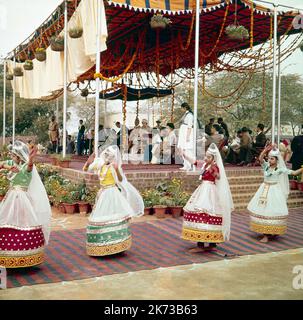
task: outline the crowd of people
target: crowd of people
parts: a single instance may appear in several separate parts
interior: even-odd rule
[[[169,122],[162,125],[161,120],[156,120],[156,127],[150,127],[147,119],[135,119],[134,125],[131,129],[117,121],[113,128],[105,128],[101,123],[98,133],[98,146],[101,150],[110,145],[117,145],[124,154],[128,154],[128,159],[147,164],[183,164],[181,170],[188,171],[194,170],[192,164],[183,157],[182,153],[186,152],[188,156],[193,158],[194,146],[193,147],[194,121],[194,117],[190,107],[186,102],[181,105],[183,112],[181,120],[176,123]],[[264,124],[259,123],[255,130],[245,127],[238,130],[234,134],[230,134],[229,127],[222,117],[209,119],[203,131],[198,121],[197,126],[198,129],[197,134],[197,154],[203,155],[212,143],[216,145],[222,157],[224,163],[241,166],[251,166],[256,164],[260,164],[258,158],[262,151],[269,143]],[[94,129],[87,129],[84,124],[83,119],[79,121],[78,133],[76,137],[67,134],[66,153],[70,155],[76,154],[89,156],[94,152],[95,138],[95,133]],[[285,162],[292,160],[301,164],[303,160],[295,154],[300,152],[300,137],[295,137],[292,142],[284,138],[280,143],[279,148]],[[52,117],[49,126],[49,140],[48,153],[58,153],[62,151],[62,140],[63,132],[56,121],[56,117]],[[295,163],[294,169],[299,167]]]

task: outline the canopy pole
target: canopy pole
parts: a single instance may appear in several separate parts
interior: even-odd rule
[[[98,149],[99,137],[98,133],[99,129],[99,103],[100,83],[100,79],[98,76],[96,79],[96,83],[95,104],[95,139],[94,137],[95,144],[94,149],[95,155],[97,158],[98,154]],[[97,26],[96,53],[96,74],[100,72],[101,61],[100,50],[100,42],[101,22],[101,5],[100,1],[102,0],[97,0]]]
[[[68,29],[67,31],[68,25],[68,13],[67,8],[68,10],[68,4],[67,0],[65,0],[64,22],[64,87],[63,108],[63,138],[62,145],[63,151],[62,155],[64,159],[66,156],[66,132],[67,112],[67,61],[68,51],[67,53],[68,47],[67,43],[68,39],[67,35]]]
[[[275,126],[276,106],[276,91],[277,65],[276,61],[277,43],[277,5],[275,0],[274,9],[274,39],[273,37],[274,42],[273,51],[273,88],[272,107],[272,142],[274,145],[275,141]]]
[[[281,56],[280,41],[280,37],[278,37],[278,122],[277,127],[278,125],[277,136],[277,143],[279,146],[281,134]]]
[[[6,131],[6,64],[7,64],[5,59],[4,62],[4,66],[3,83],[3,146],[5,145]]]
[[[14,145],[15,141],[15,122],[16,106],[16,78],[14,75],[13,82],[13,113],[12,136],[12,142]],[[14,68],[16,68],[16,58],[14,54],[14,60],[13,58],[14,64]]]
[[[196,13],[195,40],[195,68],[194,89],[194,126],[193,131],[194,129],[193,136],[193,152],[194,158],[196,158],[197,152],[197,119],[198,99],[198,79],[199,59],[199,31],[200,5],[200,1],[196,0]],[[194,165],[194,169],[195,171],[195,167]]]
[[[56,115],[58,126],[59,124],[59,98],[57,98],[56,101]]]

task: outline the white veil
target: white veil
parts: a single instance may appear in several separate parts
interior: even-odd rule
[[[285,163],[283,158],[281,154],[278,149],[274,149],[269,152],[269,156],[272,156],[277,157],[278,161],[278,170],[282,172],[279,176],[279,183],[284,194],[285,194],[287,200],[290,192],[289,182],[288,171]]]
[[[138,217],[144,215],[144,203],[142,197],[136,188],[130,183],[128,181],[122,169],[122,161],[121,154],[119,148],[115,145],[108,147],[101,152],[98,157],[96,157],[93,163],[89,166],[89,170],[99,174],[102,167],[108,154],[112,155],[114,157],[114,161],[117,163],[120,173],[122,177],[122,181],[118,180],[115,170],[111,170],[114,176],[116,181],[116,183],[134,211],[134,216]]]
[[[228,180],[226,175],[221,156],[220,152],[217,147],[213,142],[208,148],[207,153],[212,154],[217,165],[219,169],[220,177],[216,182],[217,187],[219,196],[220,205],[222,212],[223,221],[222,226],[223,235],[225,240],[229,240],[230,236],[231,218],[231,213],[234,209],[234,206],[232,196],[230,189]]]
[[[41,225],[43,230],[44,235],[46,244],[48,243],[50,234],[51,207],[50,206],[48,197],[44,186],[39,175],[37,170],[35,166],[33,166],[32,174],[32,178],[27,191],[32,201],[32,205],[36,214],[36,218],[38,225]],[[27,164],[29,160],[29,150],[28,146],[24,143],[20,141],[16,141],[12,147],[10,147],[10,151],[22,159]]]

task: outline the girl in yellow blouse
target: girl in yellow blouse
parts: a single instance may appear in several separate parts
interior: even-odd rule
[[[93,256],[102,256],[114,254],[128,250],[131,246],[131,234],[129,226],[129,222],[132,217],[144,214],[144,206],[142,198],[138,191],[128,182],[121,168],[122,163],[119,149],[115,146],[110,146],[103,151],[97,159],[94,154],[88,159],[83,170],[98,174],[100,182],[100,190],[97,196],[95,205],[93,211],[90,216],[87,228],[87,241],[86,246],[88,255]]]

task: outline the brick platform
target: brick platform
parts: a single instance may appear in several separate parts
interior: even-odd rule
[[[178,165],[148,165],[141,164],[137,165],[123,165],[123,168],[128,179],[139,191],[150,188],[154,188],[159,182],[168,181],[174,178],[179,178],[183,180],[186,191],[193,192],[200,183],[198,179],[199,172],[194,172],[186,173],[179,170],[180,166]],[[226,173],[228,177],[236,210],[246,209],[248,203],[262,182],[263,180],[263,174],[260,167],[251,168],[243,167],[230,167],[226,166]],[[80,171],[86,159],[85,157],[79,157],[75,156],[71,164],[71,169],[58,168],[61,174],[66,178],[74,182],[79,182],[85,180],[86,184],[91,188],[98,185],[98,177],[93,174]],[[297,207],[303,207],[303,193],[296,190],[297,191],[291,191],[288,201],[288,205],[290,208]],[[44,162],[49,162],[47,157],[40,157],[39,161]]]

